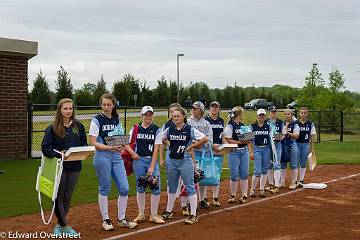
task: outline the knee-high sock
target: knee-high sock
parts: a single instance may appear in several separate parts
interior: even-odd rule
[[[187,206],[188,200],[188,196],[180,196],[180,201],[181,207],[183,207]]]
[[[145,215],[144,214],[145,206],[145,202],[146,196],[145,198],[145,193],[141,193],[137,192],[137,201],[139,214]]]
[[[151,197],[151,214],[155,215],[156,213],[157,215],[158,209],[158,208],[160,200],[160,195],[156,195],[152,194]]]
[[[274,179],[275,185],[274,183],[275,187],[279,187],[280,183],[280,170],[274,170]]]
[[[292,169],[291,172],[291,182],[292,184],[296,182],[297,181],[298,173],[298,169]]]
[[[118,219],[120,220],[124,219],[126,215],[126,211],[127,205],[128,196],[122,197],[124,196],[119,196],[118,199]]]
[[[267,178],[267,174],[263,175],[263,173],[260,178],[260,190],[264,190],[266,184]]]
[[[103,220],[110,219],[108,212],[108,196],[104,196],[100,194],[98,196],[98,201],[100,210]]]
[[[268,177],[269,183],[270,185],[274,185],[274,170],[272,169],[270,169],[268,173]]]
[[[206,198],[207,192],[207,186],[199,186],[199,201],[205,200],[203,199]]]
[[[230,180],[230,186],[231,196],[236,196],[238,185],[238,181],[234,181]]]
[[[300,168],[300,181],[304,181],[305,174],[306,172],[306,168]]]
[[[191,215],[195,215],[196,217],[197,213],[197,194],[193,194],[192,196],[189,196],[190,207]]]
[[[248,190],[248,179],[246,180],[240,180],[240,186],[242,194],[242,196],[248,197],[247,196]]]
[[[219,185],[214,186],[212,188],[213,194],[213,198],[218,198],[219,192]]]
[[[280,172],[280,181],[281,183],[285,183],[286,175],[286,171],[288,170],[285,169],[281,169]]]
[[[253,175],[252,180],[252,186],[251,184],[252,187],[250,188],[255,190],[259,179],[259,177],[255,177],[257,176]]]
[[[173,211],[174,204],[176,199],[177,194],[175,192],[174,194],[168,193],[168,199],[167,204],[166,211],[171,212]]]

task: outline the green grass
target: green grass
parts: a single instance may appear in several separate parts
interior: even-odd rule
[[[35,191],[35,183],[37,171],[40,164],[40,159],[25,159],[27,160],[7,161],[0,161],[0,169],[7,172],[0,176],[0,218],[38,212],[39,210],[37,195]],[[346,142],[342,143],[326,143],[316,144],[317,159],[319,164],[334,164],[345,163],[360,164],[360,159],[358,153],[358,148],[359,142]],[[87,203],[96,202],[98,193],[97,190],[98,183],[94,168],[92,165],[92,160],[83,161],[83,169],[81,173],[80,178],[72,199],[72,204],[75,205]],[[135,179],[133,174],[129,179],[130,191],[130,195],[135,195]],[[116,198],[118,194],[113,183],[110,198]],[[162,180],[162,188],[164,191],[165,185],[165,174],[164,169],[161,170]],[[222,179],[229,177],[229,170],[223,169]],[[50,208],[49,200],[45,199],[45,207]],[[227,168],[227,158],[225,158],[223,167]],[[251,174],[253,171],[253,165],[251,160],[250,169]]]

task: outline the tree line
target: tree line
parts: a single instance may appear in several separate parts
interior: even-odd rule
[[[319,70],[317,65],[313,65],[308,74],[305,78],[304,87],[297,88],[286,85],[275,85],[271,87],[243,87],[236,84],[231,85],[227,85],[222,88],[210,88],[204,81],[192,82],[187,86],[180,84],[180,103],[184,106],[188,106],[189,103],[201,99],[205,100],[208,105],[211,101],[216,100],[220,102],[223,108],[230,108],[236,105],[242,106],[251,100],[257,98],[263,98],[271,102],[279,108],[285,108],[287,104],[296,100],[300,106],[307,106],[313,110],[351,110],[360,108],[360,94],[346,90],[344,75],[337,69],[328,74],[328,81],[324,81],[322,73]],[[177,83],[162,76],[157,81],[157,86],[151,90],[146,81],[142,81],[131,74],[126,74],[116,81],[110,89],[109,89],[103,75],[99,78],[95,84],[89,82],[84,84],[80,89],[73,89],[71,78],[61,65],[57,73],[56,88],[54,92],[49,89],[49,85],[45,75],[40,71],[37,75],[34,81],[33,88],[29,95],[30,101],[34,104],[55,104],[61,99],[66,97],[74,99],[76,105],[81,106],[92,106],[97,105],[101,95],[106,92],[112,92],[119,101],[120,106],[136,106],[151,105],[155,107],[166,107],[171,103],[176,102],[177,94]]]

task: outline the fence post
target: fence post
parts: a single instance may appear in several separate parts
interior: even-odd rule
[[[340,111],[340,141],[343,142],[344,128],[344,115],[343,111]]]
[[[33,121],[33,106],[31,102],[28,102],[28,117],[27,115],[28,121],[28,125],[27,130],[28,128],[28,147],[27,154],[30,159],[32,156],[32,141]]]
[[[321,141],[321,135],[320,137],[321,133],[321,111],[318,111],[318,143],[322,142]]]
[[[127,127],[126,129],[127,121],[127,108],[125,105],[124,110],[124,130],[125,128],[124,132],[125,130],[124,135],[127,131]]]

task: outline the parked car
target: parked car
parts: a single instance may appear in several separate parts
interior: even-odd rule
[[[294,101],[292,102],[288,104],[287,104],[286,108],[291,109],[296,109],[294,108],[298,107],[298,105],[297,101]]]
[[[273,105],[273,103],[272,102],[268,102],[264,99],[252,99],[254,100],[249,101],[251,102],[245,103],[244,108],[247,109],[256,109],[254,110],[262,108],[264,109],[268,109],[268,107]]]

